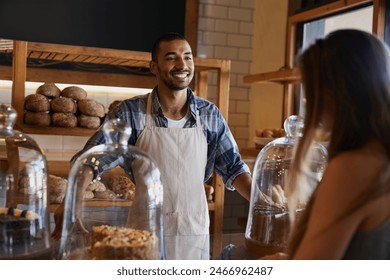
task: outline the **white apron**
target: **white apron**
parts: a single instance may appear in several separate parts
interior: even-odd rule
[[[161,173],[164,194],[163,200],[164,233],[166,245],[166,254],[168,259],[195,259],[204,258],[199,255],[193,254],[188,246],[188,241],[193,239],[193,236],[198,236],[191,242],[195,242],[194,247],[200,247],[204,250],[197,250],[203,252],[209,248],[208,233],[209,235],[209,218],[207,201],[203,183],[207,161],[207,142],[200,123],[199,113],[197,111],[196,122],[197,124],[195,128],[167,128],[152,126],[151,107],[151,93],[147,100],[146,121],[145,128],[136,142],[136,146],[151,156],[156,162]],[[175,238],[178,236],[188,236],[183,238]],[[185,243],[177,241],[187,239]]]

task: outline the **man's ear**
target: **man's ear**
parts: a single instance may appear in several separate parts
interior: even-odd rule
[[[150,69],[150,72],[155,75],[157,74],[157,65],[155,61],[150,61],[149,65]]]

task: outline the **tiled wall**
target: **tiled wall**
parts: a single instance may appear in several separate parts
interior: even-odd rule
[[[202,57],[227,59],[231,59],[230,101],[229,99],[229,113],[228,120],[230,128],[240,148],[241,147],[247,147],[249,134],[248,128],[249,126],[249,91],[250,85],[243,83],[243,76],[250,74],[252,55],[253,19],[254,0],[200,0],[199,13],[197,56]],[[210,89],[212,90],[212,86],[216,84],[215,80],[211,76]]]
[[[253,19],[255,0],[200,0],[199,14],[198,35],[197,55],[203,57],[227,59],[231,59],[231,69],[230,92],[228,124],[240,148],[247,147],[249,142],[249,130],[250,98],[249,93],[250,89],[250,85],[243,83],[243,76],[250,74],[252,57]],[[238,221],[246,218],[248,214],[249,203],[236,192],[225,190],[225,202],[223,228],[225,232],[243,232],[244,228]],[[216,84],[211,76],[210,89]],[[252,166],[253,162],[249,161],[249,165]]]

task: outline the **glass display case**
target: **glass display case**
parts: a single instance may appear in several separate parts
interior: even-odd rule
[[[278,252],[285,251],[290,227],[289,213],[287,199],[285,191],[294,154],[294,148],[302,135],[303,123],[303,119],[298,116],[294,115],[287,118],[283,125],[286,132],[286,137],[277,138],[269,143],[261,150],[256,159],[253,172],[250,205],[246,230],[245,235],[247,249],[259,257]],[[312,156],[310,160],[310,166],[309,187],[313,188],[321,178],[327,161],[327,150],[322,144],[315,144],[313,147]],[[297,210],[297,218],[304,209],[302,204]]]
[[[34,140],[29,136],[13,129],[17,116],[16,112],[10,105],[4,104],[0,104],[0,259],[53,259],[52,246],[50,240],[50,229],[47,199],[47,162],[42,150]]]
[[[124,121],[117,119],[104,124],[103,129],[107,144],[95,146],[78,157],[70,169],[67,191],[65,197],[63,224],[58,258],[63,259],[165,259],[165,254],[162,212],[163,190],[160,178],[160,173],[154,161],[146,154],[134,146],[129,146],[128,142],[131,132],[130,126]],[[95,196],[88,195],[92,190]]]

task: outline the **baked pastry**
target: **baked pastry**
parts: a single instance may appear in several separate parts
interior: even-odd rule
[[[40,94],[45,96],[49,98],[55,98],[60,96],[61,90],[53,83],[44,83],[43,85],[39,86],[36,90],[36,94]]]
[[[86,200],[90,199],[93,199],[94,197],[94,193],[91,191],[84,191],[83,195],[83,199],[88,199]]]
[[[65,97],[56,97],[58,98],[54,98],[50,103],[50,106],[51,112],[64,113],[76,113],[77,111],[77,105],[75,101],[73,99]]]
[[[101,192],[106,190],[107,189],[105,185],[100,181],[99,180],[95,180],[95,181],[90,182],[86,189],[88,191],[97,191]]]
[[[118,197],[119,198],[130,200],[134,200],[136,186],[135,185],[127,176],[120,175],[118,176],[113,176],[108,179],[108,189],[112,190]]]
[[[76,127],[77,125],[77,118],[74,114],[70,113],[53,113],[52,116],[52,121],[53,125],[61,127]]]
[[[91,240],[91,253],[92,259],[100,259],[105,260],[120,259],[143,260],[150,260],[157,259],[159,251],[157,248],[157,243],[158,239],[151,231],[121,227],[116,227],[105,225],[92,227]]]
[[[48,179],[48,188],[49,202],[52,203],[56,204],[57,203],[61,203],[65,196],[66,191],[68,182],[67,179],[53,175],[49,174]]]
[[[116,195],[113,191],[106,189],[108,190],[100,191],[93,191],[94,195],[94,198],[99,199],[107,199],[111,200],[115,198],[116,196]]]
[[[32,112],[46,112],[50,110],[50,103],[48,98],[40,94],[32,94],[25,97],[25,109]]]
[[[94,100],[90,99],[83,99],[78,102],[78,108],[79,112],[85,115],[90,116],[95,116],[101,118],[105,116],[105,110],[104,105]]]
[[[87,92],[83,89],[81,87],[75,86],[65,87],[61,92],[61,96],[71,98],[77,101],[87,98]]]
[[[50,126],[51,122],[51,117],[49,113],[45,112],[32,112],[26,111],[24,114],[24,123],[26,124],[40,126]]]
[[[78,117],[78,126],[90,129],[94,129],[98,128],[101,124],[101,120],[99,117],[95,116],[89,116],[82,114],[81,113]]]

